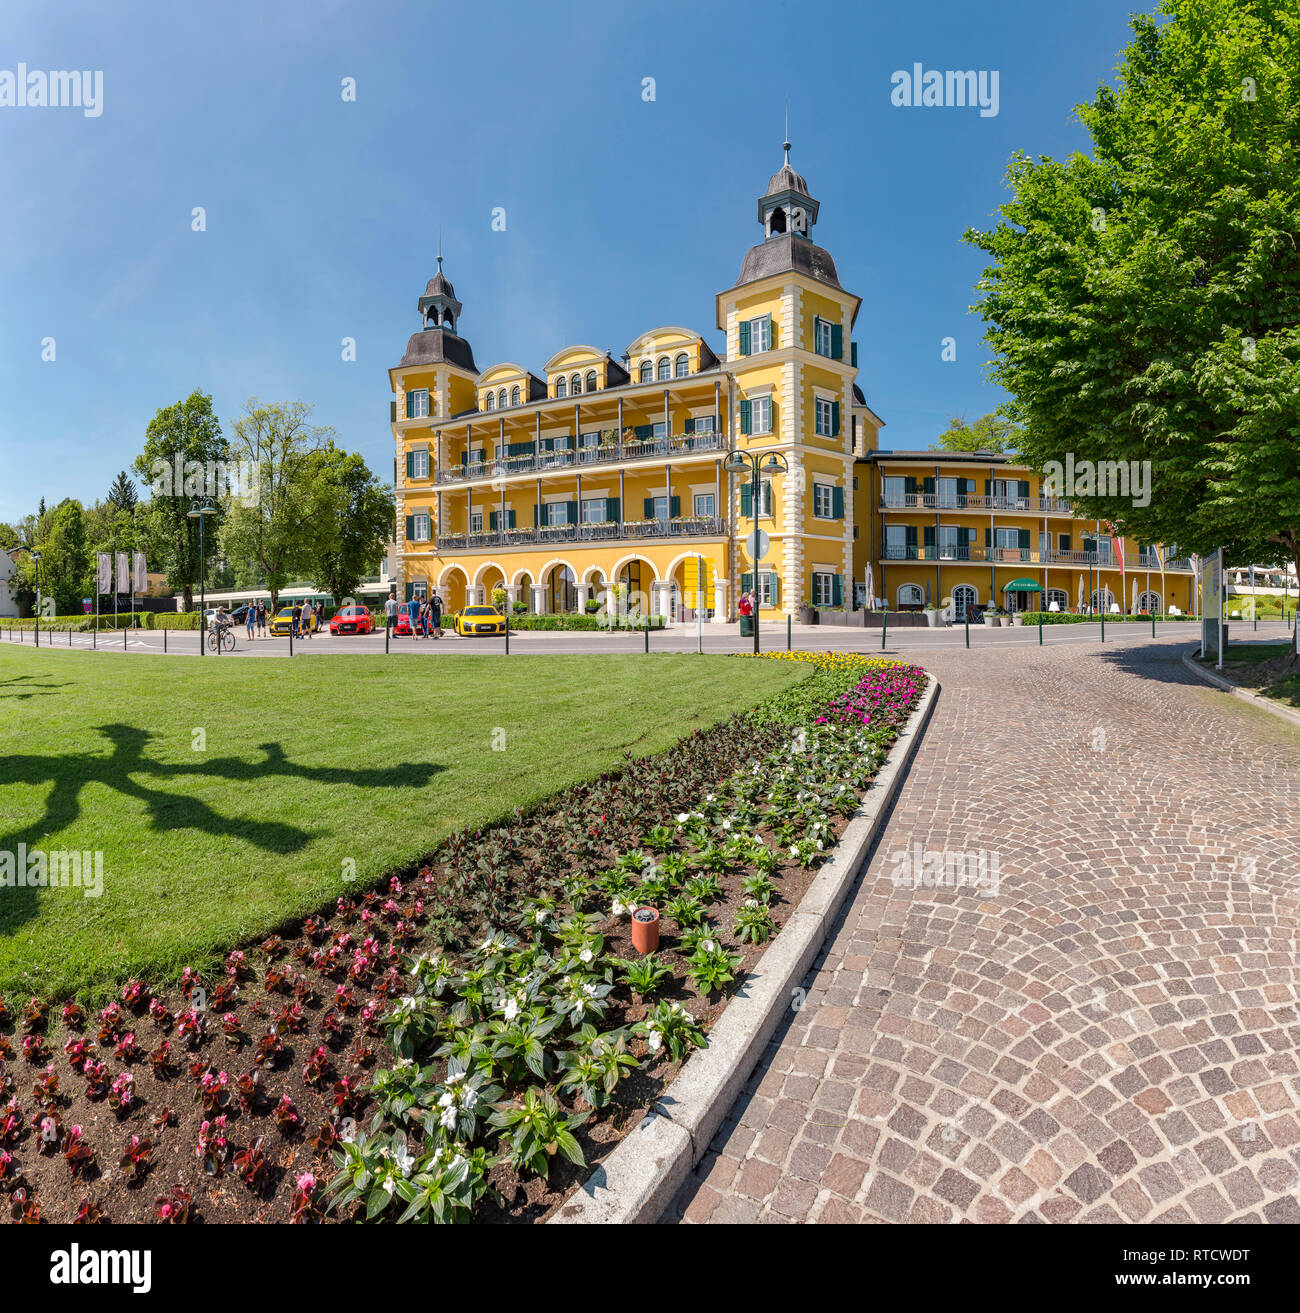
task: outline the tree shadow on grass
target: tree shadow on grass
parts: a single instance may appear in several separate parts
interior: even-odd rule
[[[66,687],[70,681],[55,681],[33,675],[17,675],[0,680],[0,697],[26,699],[36,696],[53,695],[46,691]]]
[[[13,755],[0,759],[0,784],[51,785],[41,817],[18,831],[0,834],[0,850],[16,854],[20,843],[30,850],[39,847],[46,836],[64,830],[80,818],[85,787],[96,784],[143,805],[148,811],[147,829],[155,833],[189,830],[246,841],[271,854],[295,851],[316,836],[294,825],[239,816],[223,816],[201,799],[153,785],[152,781],[174,781],[198,776],[253,784],[278,779],[297,779],[325,785],[350,785],[362,789],[422,787],[444,767],[431,764],[402,763],[380,768],[350,768],[302,765],[288,760],[280,743],[260,743],[263,761],[220,758],[176,765],[147,758],[144,748],[157,735],[137,727],[115,723],[96,727],[112,745],[108,754],[72,750],[60,755]],[[0,889],[0,933],[10,932],[36,913],[38,889],[16,885]]]

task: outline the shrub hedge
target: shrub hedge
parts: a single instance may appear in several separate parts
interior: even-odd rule
[[[1078,615],[1067,612],[1025,612],[1023,616],[1024,625],[1038,625],[1040,620],[1045,625],[1087,623],[1096,623],[1101,619],[1101,615]],[[1153,617],[1138,615],[1116,615],[1108,614],[1104,617],[1108,623],[1130,622],[1134,623],[1149,624]],[[1195,620],[1194,616],[1183,615],[1175,616],[1156,615],[1157,622]]]

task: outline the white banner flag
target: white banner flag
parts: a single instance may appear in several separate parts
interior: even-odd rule
[[[145,593],[147,586],[147,578],[146,559],[143,552],[136,551],[132,556],[133,591],[139,595]]]
[[[128,559],[127,554],[119,551],[116,555],[116,593],[121,594],[127,593],[130,587]]]
[[[97,553],[97,592],[102,595],[111,591],[112,562],[110,553]]]

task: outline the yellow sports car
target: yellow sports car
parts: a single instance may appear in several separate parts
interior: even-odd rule
[[[284,607],[269,621],[269,633],[273,636],[288,636],[293,630],[293,607]],[[316,627],[314,615],[308,626],[310,632],[314,632]]]
[[[469,606],[458,613],[454,622],[454,632],[461,636],[499,635],[505,632],[506,621],[504,616],[492,606]]]

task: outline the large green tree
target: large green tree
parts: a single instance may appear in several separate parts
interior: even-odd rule
[[[48,530],[40,545],[39,582],[42,599],[52,599],[57,615],[80,613],[82,598],[90,594],[92,585],[91,570],[82,505],[74,499],[66,499],[55,507],[48,517]]]
[[[313,541],[330,529],[322,502],[314,492],[314,477],[318,456],[331,441],[333,430],[310,423],[311,406],[301,401],[261,405],[254,399],[247,402],[242,416],[233,424],[227,459],[247,463],[255,478],[254,495],[233,501],[222,532],[222,551],[228,560],[254,561],[264,577],[275,609],[281,588],[308,569]]]
[[[1115,87],[1105,86],[1076,113],[1091,135],[1092,151],[1061,161],[1017,155],[1008,168],[1010,198],[993,230],[966,234],[993,259],[978,286],[994,360],[992,373],[1013,397],[1006,413],[1024,425],[1017,447],[1028,462],[1150,462],[1151,499],[1073,495],[1086,517],[1102,516],[1141,538],[1203,553],[1223,545],[1233,561],[1292,559],[1300,569],[1300,47],[1300,7],[1292,0],[1164,0],[1158,17],[1137,16]]]
[[[226,447],[219,421],[213,409],[211,397],[196,390],[188,398],[160,409],[147,427],[144,448],[132,466],[152,492],[147,506],[140,511],[155,558],[149,564],[166,571],[170,588],[183,592],[185,610],[192,609],[194,588],[199,582],[201,554],[199,520],[188,515],[192,502],[210,500],[216,514],[207,516],[203,532],[207,570],[211,570],[217,533],[228,503],[220,475],[226,459]]]
[[[392,492],[369,469],[360,455],[343,451],[331,443],[316,454],[310,475],[317,507],[316,523],[321,527],[308,548],[308,574],[314,586],[330,592],[336,604],[340,604],[376,566],[395,531],[395,510]]]

